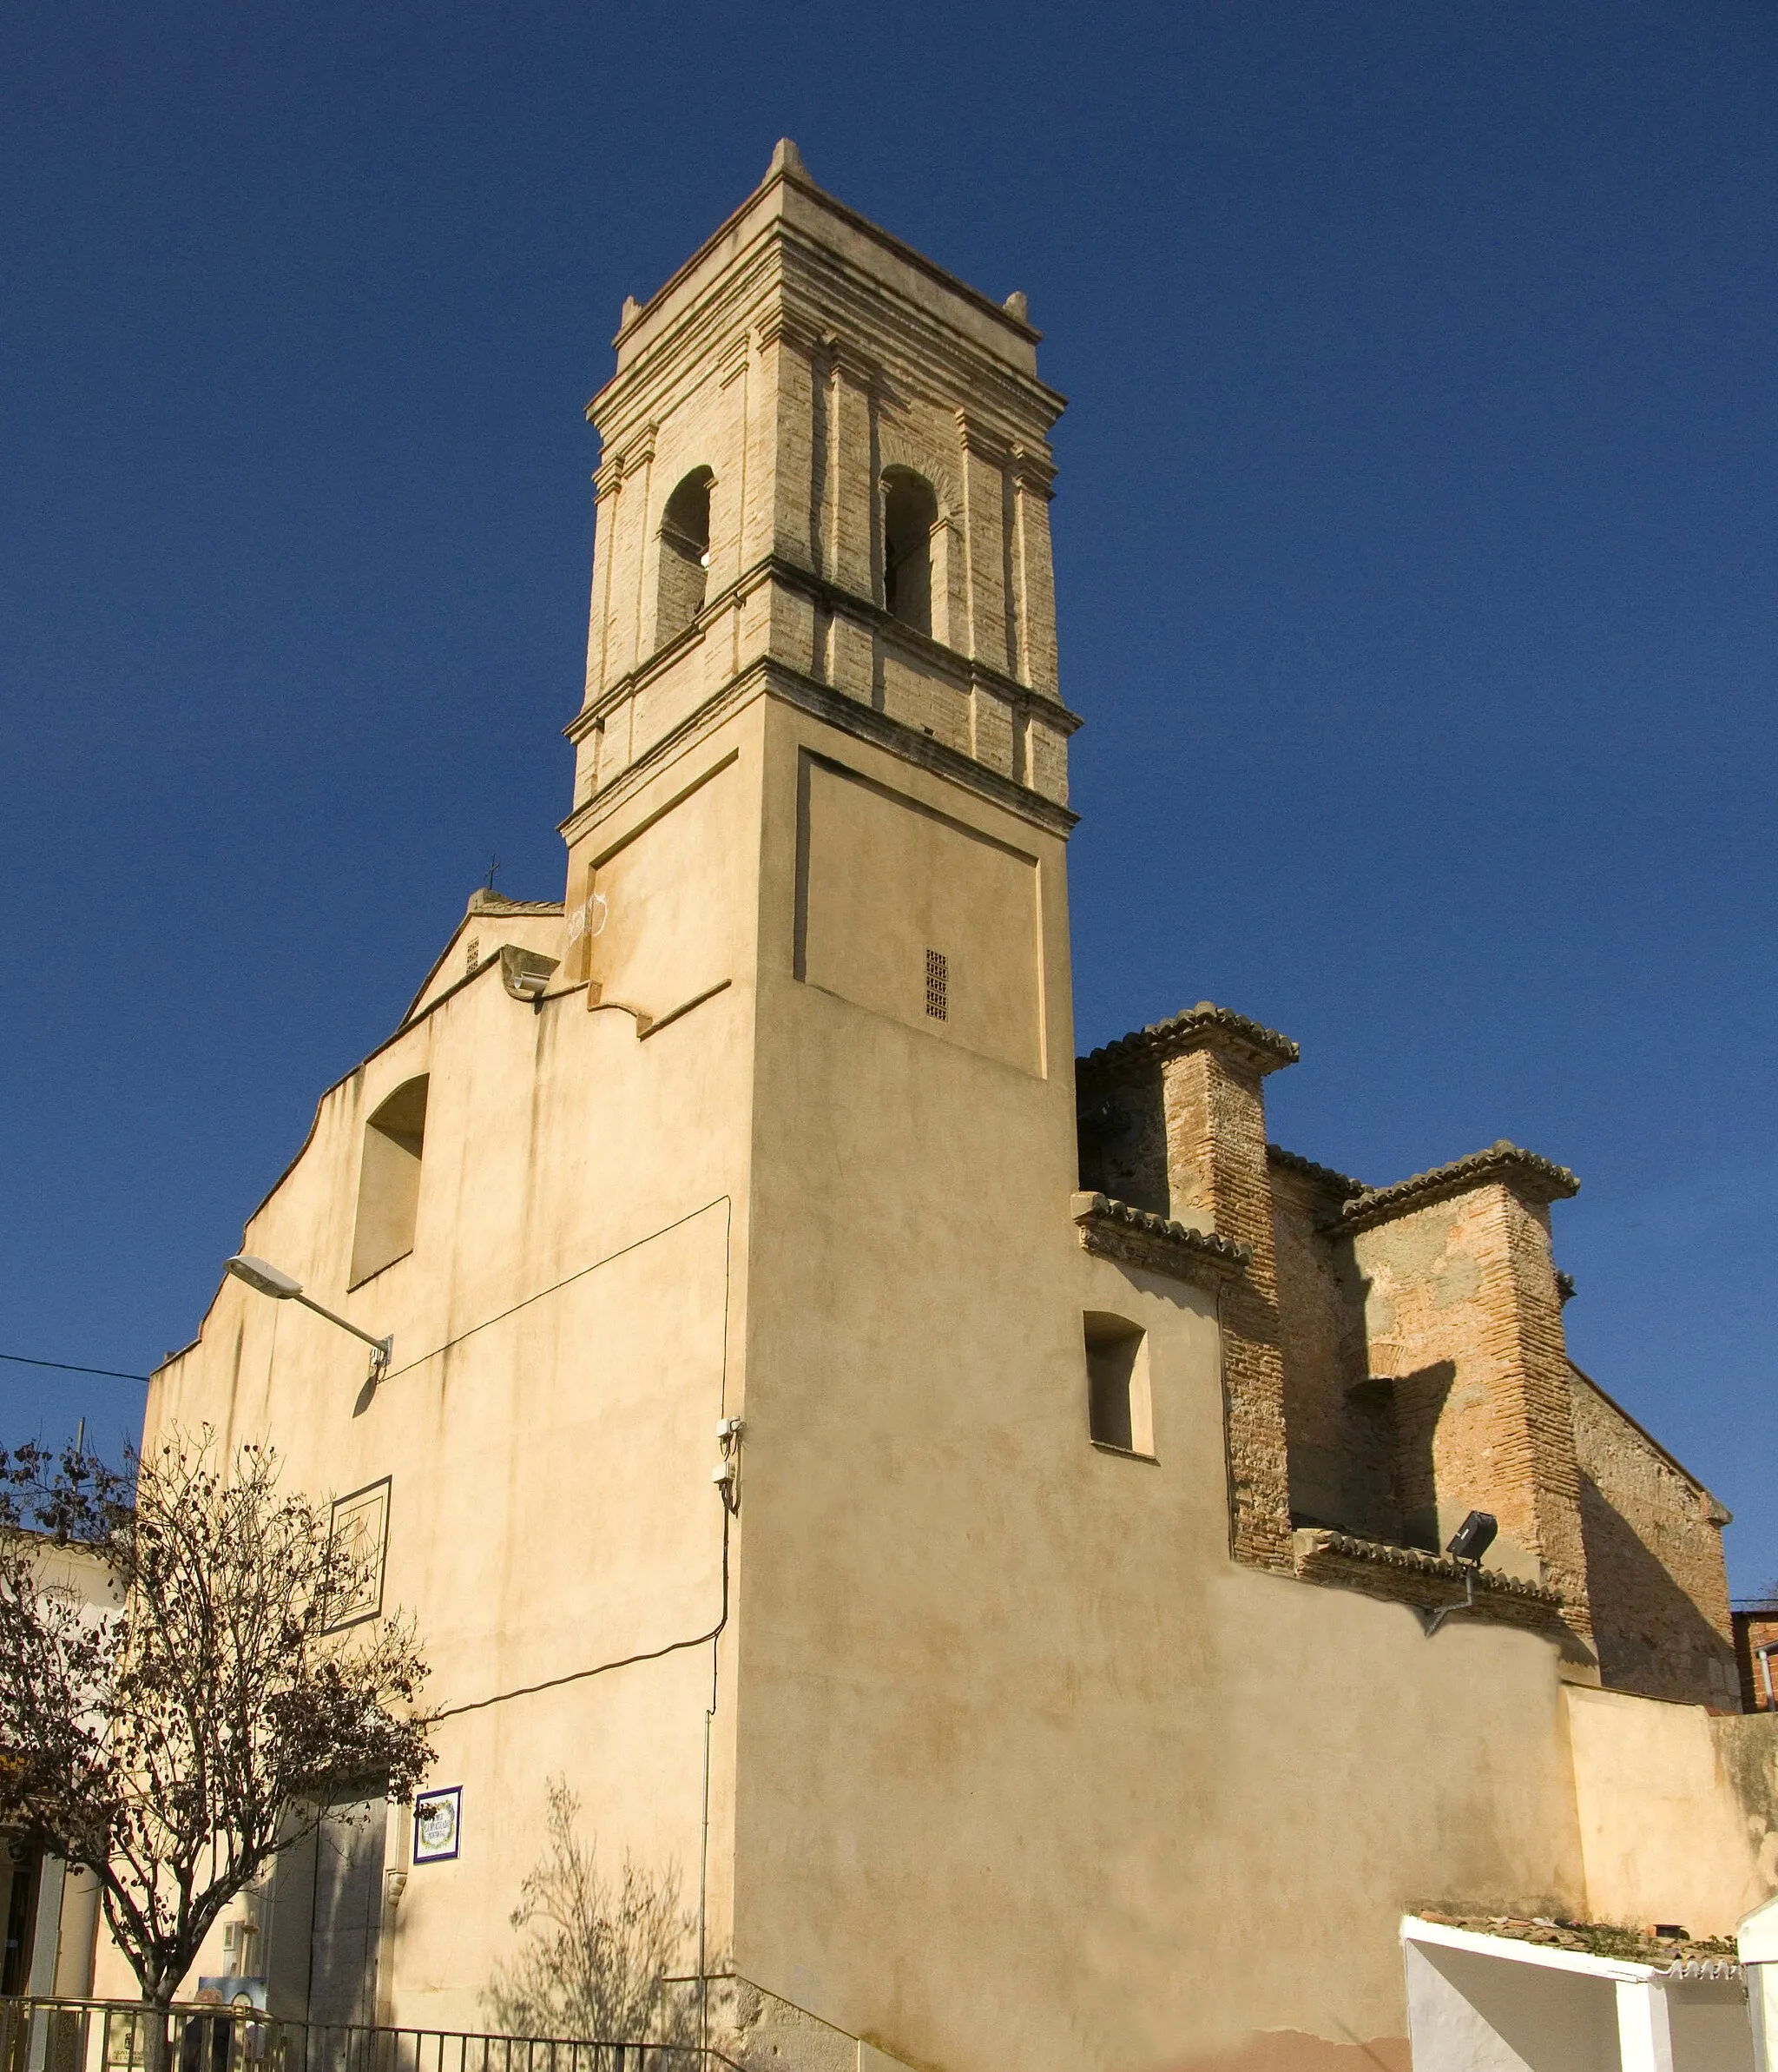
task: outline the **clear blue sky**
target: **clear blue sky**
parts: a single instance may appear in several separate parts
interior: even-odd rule
[[[754,185],[786,132],[823,184],[989,293],[1028,292],[1048,379],[1070,394],[1055,513],[1066,696],[1077,711],[1074,916],[1080,1047],[1209,996],[1298,1038],[1304,1062],[1272,1082],[1274,1134],[1295,1150],[1381,1183],[1509,1136],[1577,1169],[1585,1191],[1556,1214],[1574,1353],[1729,1503],[1735,1587],[1778,1576],[1774,1446],[1774,721],[1778,18],[1765,3],[1350,4],[616,6],[23,0],[0,16],[0,650],[8,975],[0,1056],[0,1349],[138,1370],[191,1336],[246,1215],[301,1140],[317,1094],[386,1033],[489,862],[512,894],[557,897],[570,762],[559,733],[578,700],[595,450],[580,406],[606,376],[621,300],[649,293]],[[139,1389],[0,1367],[0,1442],[90,1421],[109,1446],[138,1418]]]

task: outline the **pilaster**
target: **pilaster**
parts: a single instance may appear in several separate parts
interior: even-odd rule
[[[1020,445],[1013,452],[1015,538],[1013,558],[1018,637],[1016,675],[1032,688],[1055,698],[1060,696],[1049,505],[1053,493],[1054,469],[1045,459]]]
[[[1167,1059],[1162,1068],[1169,1190],[1174,1219],[1246,1246],[1251,1257],[1245,1275],[1229,1283],[1221,1306],[1232,1548],[1237,1558],[1285,1573],[1294,1573],[1277,1278],[1271,1191],[1267,1164],[1262,1066],[1245,1046],[1207,1028],[1193,1048]]]
[[[742,566],[750,566],[773,554],[813,572],[815,558],[810,534],[814,474],[813,370],[809,355],[813,342],[780,306],[767,312],[754,333],[754,372],[748,381],[745,505],[742,518]]]
[[[965,642],[962,650],[998,670],[1011,672],[1008,617],[1008,542],[1005,519],[1007,446],[962,412],[957,413],[964,492]]]

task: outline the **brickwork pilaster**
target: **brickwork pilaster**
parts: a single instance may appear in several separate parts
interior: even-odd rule
[[[833,581],[861,598],[873,599],[878,594],[878,498],[874,492],[878,472],[874,465],[871,368],[855,352],[842,344],[833,347],[829,412],[832,426],[829,494],[832,508],[831,571]]]
[[[1546,1206],[1526,1203],[1505,1187],[1495,1190],[1504,1284],[1498,1301],[1487,1303],[1487,1330],[1498,1347],[1491,1365],[1505,1375],[1514,1429],[1502,1463],[1525,1520],[1528,1542],[1544,1563],[1547,1580],[1564,1596],[1566,1621],[1583,1645],[1592,1644],[1569,1364],[1551,1252]]]
[[[1049,506],[1052,492],[1053,470],[1038,457],[1019,448],[1014,456],[1015,524],[1014,564],[1018,606],[1019,640],[1017,673],[1021,680],[1050,696],[1060,696],[1053,589],[1053,569]]]
[[[1005,453],[997,442],[958,413],[965,506],[965,604],[968,639],[965,651],[998,670],[1008,670],[1008,624],[1006,606]]]
[[[747,386],[746,504],[742,519],[742,563],[747,566],[774,553],[804,568],[814,565],[810,531],[814,484],[813,372],[806,344],[778,310],[761,323],[754,341],[754,363]]]
[[[1250,1247],[1251,1264],[1225,1289],[1221,1304],[1232,1549],[1240,1560],[1287,1573],[1294,1567],[1272,1195],[1267,1158],[1262,1076],[1258,1066],[1237,1047],[1210,1042],[1163,1063],[1162,1086],[1169,1216],[1188,1226],[1206,1230]]]

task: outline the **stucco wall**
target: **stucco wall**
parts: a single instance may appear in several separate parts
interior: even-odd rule
[[[1551,1644],[1476,1623],[1429,1642],[1409,1609],[1241,1570],[1230,1562],[1222,1376],[1212,1295],[1082,1253],[1067,1213],[1074,1156],[1071,1076],[1039,1077],[795,980],[795,768],[807,723],[775,711],[764,872],[737,1788],[735,1963],[766,1990],[911,2062],[962,2068],[1251,2061],[1261,2032],[1295,2033],[1284,2062],[1334,2062],[1327,2052],[1405,2034],[1395,1921],[1406,1904],[1459,1891],[1494,1905],[1577,1906],[1580,1868]],[[1148,1332],[1156,1461],[1111,1454],[1089,1442],[1081,1316],[1120,1315]],[[1059,847],[1020,829],[1040,863],[1050,1055],[1069,1058]],[[847,746],[865,774],[922,799],[930,787]],[[953,794],[933,802],[997,822]]]
[[[1732,1935],[1740,1918],[1778,1891],[1778,1716],[1713,1716],[1702,1706],[1666,1703],[1624,1693],[1569,1687],[1564,1699],[1572,1749],[1588,1917],[1629,1924],[1675,1923],[1700,1936]]]
[[[247,1230],[247,1248],[294,1272],[316,1298],[395,1343],[389,1378],[368,1391],[363,1348],[312,1314],[224,1282],[194,1347],[160,1371],[151,1389],[146,1442],[173,1425],[214,1427],[222,1448],[269,1436],[284,1455],[287,1481],[325,1499],[391,1477],[384,1609],[413,1615],[432,1669],[426,1700],[444,1710],[431,1783],[464,1787],[460,1858],[412,1868],[390,1943],[395,2019],[427,2027],[484,2027],[480,1992],[517,1942],[507,1917],[543,1847],[547,1782],[559,1773],[583,1800],[583,1828],[615,1877],[625,1850],[696,1904],[705,1797],[704,1714],[718,1689],[709,1798],[713,1824],[727,1833],[731,1720],[710,1646],[586,1679],[578,1673],[709,1632],[721,1617],[724,1510],[710,1481],[717,1420],[740,1400],[747,1197],[753,887],[748,843],[668,841],[672,810],[651,827],[650,889],[682,967],[733,983],[672,1024],[644,1036],[635,1015],[560,988],[537,1007],[508,995],[493,960],[323,1097],[307,1146]],[[386,1092],[421,1072],[431,1079],[413,1250],[353,1290],[346,1290],[364,1122]],[[701,753],[723,775],[700,788],[683,767],[626,809],[637,825],[664,801],[694,801],[687,822],[708,836],[710,802],[758,786],[757,717],[744,711]],[[709,1897],[711,1949],[727,1942],[727,1851],[717,1851]],[[201,1957],[194,1976],[223,1969],[219,1949]],[[103,1981],[123,1984],[112,1951]]]

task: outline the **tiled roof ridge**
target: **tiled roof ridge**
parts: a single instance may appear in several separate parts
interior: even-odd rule
[[[1579,1191],[1580,1182],[1570,1170],[1501,1138],[1487,1148],[1384,1187],[1369,1190],[1341,1204],[1338,1226],[1351,1229],[1384,1220],[1404,1209],[1439,1199],[1492,1178],[1512,1178],[1524,1192],[1548,1200],[1571,1198]]]
[[[1468,1573],[1467,1565],[1451,1556],[1363,1538],[1329,1528],[1312,1528],[1314,1550],[1406,1571],[1426,1577],[1462,1583]],[[1561,1603],[1560,1593],[1546,1585],[1516,1577],[1495,1569],[1479,1568],[1474,1576],[1477,1588],[1493,1594],[1553,1606]]]
[[[1072,1198],[1071,1210],[1077,1223],[1090,1218],[1116,1224],[1147,1237],[1175,1244],[1230,1266],[1245,1270],[1253,1257],[1251,1246],[1213,1231],[1201,1231],[1096,1191],[1077,1193]]]
[[[1268,1161],[1347,1197],[1353,1197],[1375,1191],[1361,1181],[1320,1164],[1274,1143],[1268,1143],[1266,1148]]]
[[[1158,1023],[1148,1026],[1099,1047],[1077,1062],[1077,1071],[1105,1070],[1148,1054],[1167,1055],[1187,1044],[1202,1031],[1217,1029],[1273,1060],[1268,1070],[1298,1061],[1301,1048],[1294,1040],[1250,1018],[1205,1000]]]

